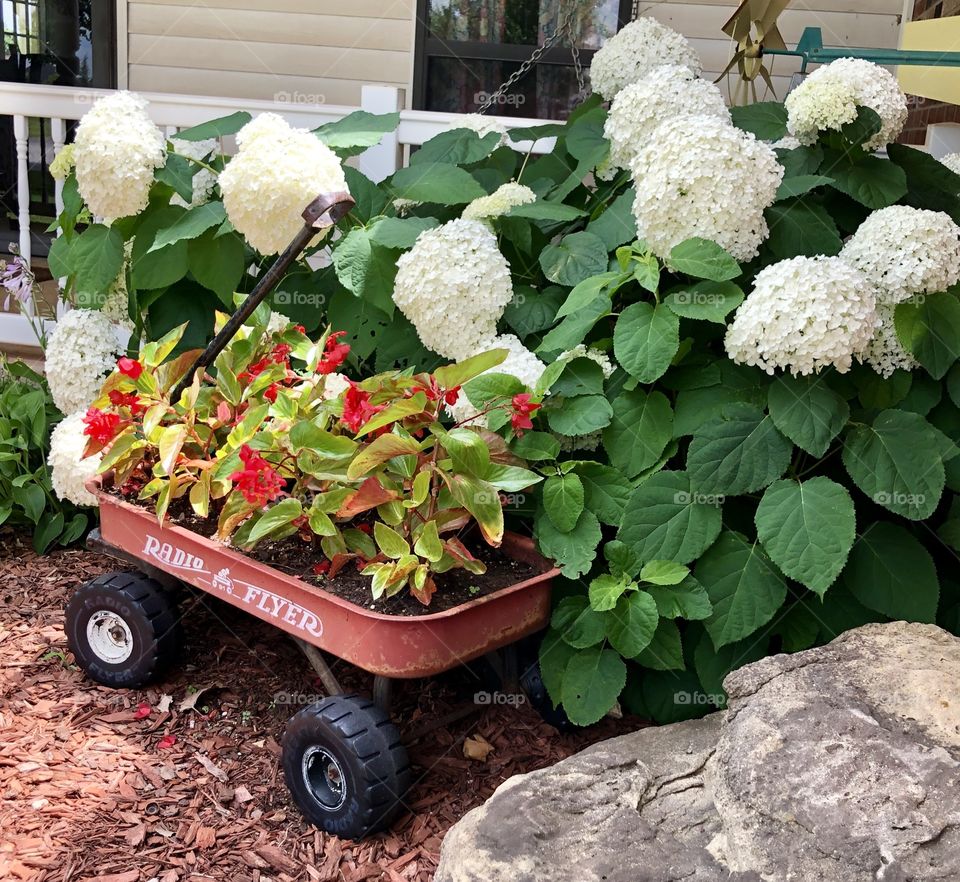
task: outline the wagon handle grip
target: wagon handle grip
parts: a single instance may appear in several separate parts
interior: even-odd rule
[[[356,203],[348,191],[322,194],[312,201],[302,213],[304,226],[258,282],[250,293],[187,371],[172,393],[171,401],[176,402],[191,382],[196,371],[210,366],[256,309],[278,284],[290,266],[319,232],[332,226],[349,213]]]

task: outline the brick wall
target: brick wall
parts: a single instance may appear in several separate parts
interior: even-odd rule
[[[929,125],[940,123],[960,123],[960,106],[938,102],[914,96],[908,96],[910,103],[910,111],[907,123],[899,140],[905,144],[923,145],[926,141],[926,130]],[[913,16],[913,20],[925,20],[960,15],[960,0],[915,0]]]

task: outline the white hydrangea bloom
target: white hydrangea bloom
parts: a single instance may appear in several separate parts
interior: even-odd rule
[[[335,154],[309,131],[290,127],[280,116],[266,112],[248,123],[237,135],[239,151],[218,178],[228,218],[254,249],[267,256],[284,249],[303,227],[302,212],[319,194],[348,191],[341,163]]]
[[[266,332],[267,336],[271,336],[285,330],[293,321],[287,316],[278,312],[272,312],[266,328]]]
[[[505,215],[514,207],[535,202],[537,197],[534,191],[527,186],[511,181],[500,186],[490,195],[478,198],[469,203],[463,212],[462,217],[466,219],[484,220]]]
[[[680,65],[662,65],[653,69],[639,81],[628,86],[618,93],[613,101],[605,124],[604,133],[611,145],[610,163],[617,168],[624,169],[628,168],[640,147],[651,142],[654,132],[663,121],[684,114],[691,114],[715,117],[727,123],[732,120],[721,91],[714,84],[696,76],[690,68]]]
[[[61,148],[48,167],[51,175],[55,180],[62,181],[66,179],[73,170],[75,166],[75,145],[71,143]]]
[[[508,355],[502,363],[484,372],[490,374],[497,373],[506,374],[516,377],[529,389],[533,389],[547,367],[534,353],[527,349],[515,335],[505,334],[494,338],[471,354],[475,355],[492,349],[503,348],[508,350]],[[455,422],[469,424],[481,413],[468,399],[465,393],[461,391],[455,404],[446,406],[447,412]]]
[[[594,347],[589,347],[585,344],[581,344],[570,350],[562,353],[558,356],[557,361],[565,363],[578,358],[586,358],[595,362],[600,366],[606,380],[616,371],[616,365],[606,352]]]
[[[349,388],[350,384],[347,378],[342,374],[335,372],[325,376],[322,394],[322,400],[332,400],[340,397]]]
[[[873,368],[875,372],[886,378],[890,377],[897,369],[912,370],[919,365],[911,354],[904,349],[896,333],[894,321],[895,304],[877,304],[877,312],[879,323],[872,338],[859,359]]]
[[[481,220],[457,219],[420,234],[413,248],[399,258],[393,298],[397,306],[414,325],[424,345],[446,358],[457,361],[483,350],[483,345],[495,336],[497,323],[514,295],[508,263],[499,250],[495,236]]]
[[[83,459],[83,453],[89,438],[85,436],[83,419],[85,411],[81,410],[66,417],[56,426],[51,434],[48,461],[51,471],[51,480],[54,491],[58,498],[83,506],[93,506],[97,504],[97,498],[85,488],[85,483],[96,476],[102,457],[102,452]]]
[[[558,435],[556,436],[560,444],[560,452],[587,451],[594,451],[598,449],[602,441],[602,431],[598,430],[585,435],[572,436]]]
[[[73,155],[79,191],[91,213],[108,221],[137,214],[146,207],[155,169],[165,164],[165,137],[146,112],[147,101],[129,92],[116,92],[97,101],[81,120],[76,133]]]
[[[738,309],[726,335],[726,352],[736,363],[759,366],[771,375],[778,367],[799,375],[810,374],[832,365],[841,373],[850,370],[853,357],[861,354],[870,342],[877,324],[877,317],[874,291],[863,275],[841,258],[819,256],[792,258],[767,267],[756,276],[753,290]]]
[[[788,131],[805,144],[815,143],[819,131],[837,129],[855,119],[858,105],[870,108],[880,116],[882,123],[881,131],[863,146],[865,150],[871,151],[883,148],[899,136],[906,121],[908,112],[906,97],[894,76],[883,67],[862,59],[843,58],[819,68],[811,74],[787,96],[785,103],[788,114]]]
[[[133,332],[135,327],[129,316],[129,294],[127,284],[127,272],[132,253],[133,239],[126,241],[124,248],[125,252],[124,263],[120,271],[105,293],[100,310],[109,320],[129,334]]]
[[[960,227],[945,213],[904,206],[891,206],[872,213],[845,244],[840,256],[859,269],[878,290],[878,299],[884,303],[900,303],[915,295],[943,292],[960,281]]]
[[[791,135],[787,135],[777,141],[772,143],[771,146],[774,150],[793,150],[802,146],[799,139]]]
[[[420,201],[402,198],[395,198],[392,203],[398,215],[402,217],[405,216],[422,204]]]
[[[590,70],[590,78],[593,90],[607,100],[612,100],[624,88],[640,80],[655,67],[667,64],[683,65],[699,76],[702,70],[702,63],[696,51],[684,36],[650,17],[641,17],[623,27],[616,35],[607,40],[594,56]]]
[[[770,235],[763,211],[773,203],[784,173],[771,147],[715,116],[687,115],[668,120],[659,126],[649,142],[640,149],[631,167],[637,189],[633,208],[639,238],[645,240],[657,257],[666,258],[674,246],[692,237],[701,237],[718,243],[738,260],[747,261],[757,256],[760,244]]]
[[[188,204],[178,193],[171,198],[171,204],[192,207],[204,204],[210,200],[217,181],[217,174],[201,166],[192,178],[192,199]],[[204,161],[208,156],[218,149],[220,143],[215,139],[207,139],[199,141],[193,141],[183,140],[175,136],[170,139],[176,153],[194,160]]]
[[[481,114],[464,114],[456,117],[450,124],[450,129],[467,129],[475,132],[482,138],[491,133],[498,133],[500,137],[498,146],[502,146],[509,141],[506,128],[498,119]]]
[[[941,158],[940,162],[948,168],[948,169],[956,174],[960,174],[960,153],[951,153]]]
[[[58,320],[50,336],[45,355],[45,371],[54,402],[60,411],[67,414],[86,409],[99,395],[104,379],[115,369],[118,358],[124,354],[124,332],[100,310],[73,309]]]

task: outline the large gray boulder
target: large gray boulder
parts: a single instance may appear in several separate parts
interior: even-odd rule
[[[960,880],[960,640],[933,625],[894,623],[861,627],[818,649],[766,658],[728,676],[729,709],[698,721],[642,730],[595,746],[552,767],[507,780],[484,805],[468,813],[445,837],[435,882],[656,882],[724,880],[786,882],[835,882]]]

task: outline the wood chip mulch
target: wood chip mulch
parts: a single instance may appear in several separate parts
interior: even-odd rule
[[[220,882],[361,882],[426,882],[433,877],[444,832],[508,777],[557,762],[589,744],[635,728],[638,721],[606,719],[591,729],[561,736],[526,706],[480,707],[468,717],[452,719],[483,685],[467,670],[402,685],[396,698],[393,716],[409,739],[440,720],[448,722],[407,745],[417,774],[405,810],[389,830],[360,843],[336,838],[306,824],[290,801],[279,770],[280,741],[287,718],[322,692],[300,651],[276,629],[203,595],[182,610],[188,639],[181,666],[162,681],[142,691],[111,690],[86,680],[73,662],[63,632],[63,608],[74,587],[120,565],[84,550],[66,550],[38,559],[25,536],[0,531],[0,879],[27,882]],[[339,662],[334,669],[346,689],[369,692],[370,676]]]

